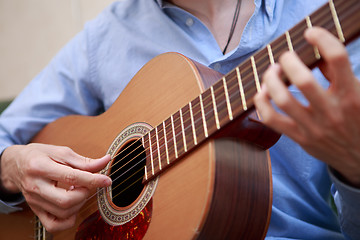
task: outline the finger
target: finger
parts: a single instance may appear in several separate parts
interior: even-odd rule
[[[96,159],[94,159],[82,156],[78,154],[71,149],[67,147],[59,147],[56,146],[49,155],[53,160],[63,164],[71,166],[74,168],[80,169],[86,171],[93,172],[97,172],[103,169],[108,163],[111,159],[110,155],[106,155],[103,157]]]
[[[90,189],[94,189],[100,187],[106,187],[111,185],[111,180],[108,176],[101,174],[96,174],[76,169],[66,165],[60,164],[54,161],[42,161],[47,163],[43,164],[41,168],[37,169],[39,175],[49,179],[67,184],[70,186],[79,186],[84,187]]]
[[[85,202],[86,201],[83,201],[77,204],[67,208],[63,208],[62,206],[56,205],[52,202],[49,201],[44,198],[43,198],[37,194],[28,193],[23,195],[26,199],[27,203],[31,206],[36,207],[45,211],[61,219],[65,219],[70,217],[78,212]]]
[[[45,211],[40,208],[35,207],[31,207],[32,210],[39,219],[42,224],[48,232],[53,233],[55,232],[64,230],[69,228],[75,225],[76,217],[76,215],[72,215],[71,217],[63,219],[55,217],[55,216]]]
[[[42,178],[37,179],[33,180],[33,186],[28,190],[24,191],[25,196],[31,200],[36,201],[36,199],[31,199],[32,195],[38,195],[45,200],[51,202],[55,206],[59,207],[63,209],[68,209],[79,204],[83,202],[88,198],[90,194],[90,190],[80,187],[75,188],[71,190],[63,189],[65,188],[58,187],[51,181]]]
[[[270,100],[270,97],[267,90],[267,86],[263,84],[261,91],[255,95],[255,105],[260,115],[263,122],[263,123],[280,133],[284,133],[285,128],[286,129],[295,129],[296,125],[294,121],[288,117],[285,116],[278,113],[274,108]]]
[[[322,111],[325,106],[327,106],[327,102],[326,93],[324,89],[319,85],[309,69],[294,52],[286,52],[280,57],[279,62],[281,65],[283,71],[291,83],[297,87],[302,93],[309,102],[311,107],[315,110]]]
[[[297,122],[301,125],[307,125],[311,124],[311,120],[308,112],[303,105],[302,105],[295,99],[281,79],[282,68],[277,64],[275,64],[266,71],[264,75],[264,83],[268,92],[268,94],[273,101],[284,113],[288,115]]]
[[[323,71],[324,75],[333,83],[336,90],[346,92],[350,88],[352,88],[355,80],[353,77],[352,72],[351,66],[346,49],[342,43],[334,36],[330,33],[323,29],[318,27],[314,27],[305,31],[305,37],[307,41],[311,44],[315,46],[319,49],[321,55],[326,63],[324,67],[325,71]]]

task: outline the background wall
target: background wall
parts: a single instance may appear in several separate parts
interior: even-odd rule
[[[47,64],[62,46],[74,36],[78,32],[82,29],[85,22],[93,18],[114,0],[0,0],[0,101],[10,99],[16,96],[32,78],[36,76]]]

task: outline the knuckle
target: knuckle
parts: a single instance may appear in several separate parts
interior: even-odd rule
[[[68,156],[72,154],[73,152],[71,148],[67,146],[63,146],[59,148],[59,151],[63,152],[61,153],[64,154],[66,156]]]
[[[76,185],[77,178],[75,172],[73,171],[69,171],[65,176],[65,178],[64,179],[67,184],[72,185]]]
[[[89,182],[88,188],[91,189],[97,188],[98,187],[98,183],[96,178],[92,178]]]
[[[48,232],[53,233],[57,231],[58,230],[56,225],[51,223],[44,223],[44,226]]]
[[[337,50],[332,53],[329,57],[327,61],[330,63],[337,64],[337,65],[343,63],[347,63],[348,61],[348,55],[346,49],[343,47],[339,48],[337,48]]]
[[[40,189],[39,188],[33,181],[27,179],[23,181],[22,185],[23,189],[23,192],[32,193],[39,193]]]
[[[280,94],[277,94],[273,99],[277,106],[281,109],[285,110],[285,111],[291,107],[291,103],[290,98],[291,100],[290,94],[288,92],[284,92]]]
[[[63,209],[68,209],[72,206],[72,202],[71,199],[70,199],[66,197],[62,197],[64,198],[59,198],[56,200],[56,204]]]
[[[311,73],[304,72],[302,76],[301,81],[298,81],[297,86],[300,90],[305,91],[309,91],[309,89],[313,88],[315,83],[313,76]]]

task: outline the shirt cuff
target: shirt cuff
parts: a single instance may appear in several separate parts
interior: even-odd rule
[[[338,211],[340,224],[343,232],[351,239],[360,239],[360,209],[359,205],[360,201],[360,189],[351,186],[342,181],[337,175],[336,171],[330,168],[329,169],[329,173],[332,180],[333,184],[331,191]]]
[[[17,206],[25,201],[26,200],[22,197],[21,197],[15,201],[11,202],[5,202],[1,200],[0,201],[0,213],[4,213],[7,214],[18,211],[21,211],[22,209],[23,208]]]

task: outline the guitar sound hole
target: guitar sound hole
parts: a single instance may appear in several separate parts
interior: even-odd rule
[[[124,207],[128,206],[134,202],[138,197],[141,193],[144,187],[142,181],[144,174],[144,169],[146,162],[146,156],[145,151],[140,141],[136,141],[134,140],[124,145],[120,150],[117,156],[113,162],[111,169],[111,179],[113,180],[112,187],[112,201],[116,206],[120,207]]]

